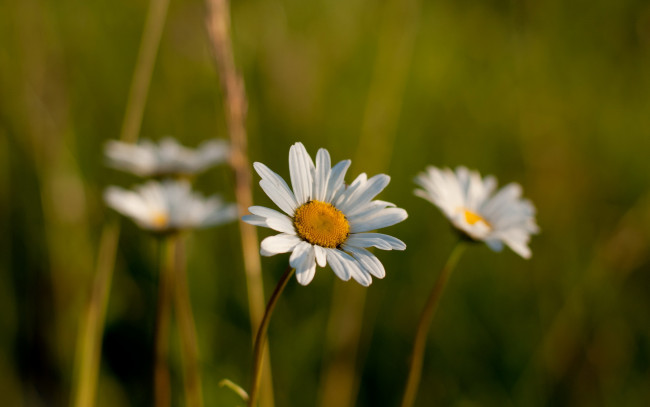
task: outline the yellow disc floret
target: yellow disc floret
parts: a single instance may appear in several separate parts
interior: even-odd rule
[[[166,227],[169,221],[169,218],[167,214],[160,212],[158,212],[153,215],[152,220],[152,225],[157,228],[160,229]]]
[[[476,213],[467,209],[464,209],[464,213],[465,219],[468,224],[473,225],[477,223],[478,222],[483,222],[485,225],[490,226],[489,224],[483,217]]]
[[[294,225],[299,236],[310,243],[324,247],[331,248],[335,248],[344,243],[349,234],[350,226],[344,214],[332,205],[332,204],[314,200],[306,203],[296,209],[293,221]]]

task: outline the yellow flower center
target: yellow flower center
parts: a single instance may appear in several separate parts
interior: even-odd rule
[[[153,215],[152,219],[152,223],[154,227],[161,228],[167,226],[169,219],[169,218],[166,213],[158,212]]]
[[[478,222],[482,222],[489,227],[490,225],[483,217],[476,213],[467,209],[463,209],[464,214],[466,222],[472,225],[476,224]]]
[[[332,205],[328,203],[313,200],[308,202],[296,209],[293,221],[294,225],[299,236],[310,243],[324,247],[331,248],[335,248],[344,243],[349,234],[350,226],[344,214]]]

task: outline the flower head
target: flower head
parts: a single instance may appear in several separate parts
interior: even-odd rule
[[[108,141],[105,146],[105,154],[109,165],[117,169],[127,171],[139,176],[146,177],[181,176],[194,175],[212,166],[227,161],[229,150],[227,142],[223,140],[211,140],[204,142],[195,149],[190,149],[181,145],[174,139],[170,137],[165,137],[157,144],[149,140],[143,140],[137,144],[128,143],[112,140]]]
[[[492,250],[501,251],[504,243],[523,258],[531,258],[531,252],[528,245],[530,235],[540,232],[535,220],[535,208],[530,201],[521,198],[522,190],[520,184],[512,183],[507,185],[494,194],[498,181],[492,176],[486,176],[483,180],[478,172],[468,170],[464,167],[458,167],[455,172],[447,168],[443,170],[430,166],[416,177],[415,182],[424,189],[415,189],[415,194],[431,202],[439,208],[457,229],[473,240],[485,242]]]
[[[296,278],[300,284],[307,285],[312,281],[317,264],[324,268],[328,262],[335,274],[345,282],[351,278],[366,286],[370,285],[373,277],[382,278],[386,275],[382,263],[367,248],[372,246],[385,250],[404,250],[407,246],[398,239],[384,234],[367,232],[396,224],[407,218],[406,211],[388,202],[373,200],[389,183],[390,177],[382,173],[368,179],[365,173],[361,174],[347,187],[344,182],[344,177],[350,165],[350,160],[341,161],[332,168],[328,151],[322,148],[317,152],[315,165],[302,143],[296,143],[290,148],[289,157],[290,176],[293,192],[280,176],[261,163],[254,163],[254,167],[261,178],[260,185],[267,195],[284,213],[261,206],[249,207],[250,215],[243,216],[243,220],[251,224],[270,228],[282,233],[264,239],[261,244],[261,254],[267,256],[291,252],[290,265],[296,269]]]
[[[126,190],[118,187],[111,186],[106,189],[104,196],[107,205],[124,215],[129,217],[142,228],[156,232],[165,233],[183,230],[208,227],[234,220],[237,216],[235,204],[226,204],[216,195],[206,199],[199,194],[192,192],[189,182],[182,180],[166,180],[162,182],[150,181],[137,187],[135,191]]]

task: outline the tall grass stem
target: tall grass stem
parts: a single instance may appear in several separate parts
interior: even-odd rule
[[[264,312],[264,295],[257,232],[255,227],[241,221],[241,216],[247,213],[247,208],[253,205],[251,168],[247,153],[247,136],[245,124],[247,109],[247,102],[243,78],[238,72],[235,63],[230,32],[230,9],[228,0],[206,0],[207,12],[207,19],[206,23],[218,74],[225,99],[226,118],[231,145],[231,163],[235,176],[235,195],[240,217],[239,223],[248,296],[251,330],[254,331],[261,323]],[[274,407],[274,402],[270,356],[264,351],[264,380],[262,386],[262,407]]]
[[[101,355],[102,334],[105,322],[105,317],[111,285],[118,240],[121,231],[117,219],[111,219],[103,225],[97,257],[97,264],[89,299],[86,307],[84,319],[80,325],[75,358],[75,374],[71,400],[74,407],[92,407],[95,403]],[[120,137],[122,141],[135,142],[138,137],[154,64],[168,10],[169,0],[151,0],[150,2],[132,81]]]

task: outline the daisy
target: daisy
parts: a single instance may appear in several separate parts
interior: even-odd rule
[[[368,233],[374,230],[396,224],[408,218],[406,211],[388,202],[373,200],[389,183],[390,177],[382,173],[370,178],[364,173],[360,175],[347,187],[344,182],[344,177],[350,165],[350,160],[344,160],[332,167],[328,151],[322,148],[317,152],[315,165],[302,143],[296,143],[290,148],[289,157],[290,176],[293,192],[280,176],[261,163],[254,163],[254,167],[261,178],[260,185],[267,195],[284,213],[261,206],[253,206],[248,209],[253,214],[242,217],[245,222],[258,226],[267,227],[282,233],[265,238],[261,243],[261,254],[265,256],[291,252],[290,265],[296,269],[296,278],[301,285],[308,285],[314,277],[317,264],[323,268],[329,263],[335,274],[344,281],[352,278],[364,286],[371,285],[372,277],[383,278],[386,271],[378,258],[366,249],[372,246],[385,250],[404,250],[407,246],[397,238],[379,233]]]
[[[479,173],[460,166],[453,172],[447,168],[443,170],[430,166],[416,177],[415,182],[424,189],[415,189],[415,194],[431,202],[439,208],[457,229],[473,240],[484,241],[493,251],[501,251],[504,244],[510,247],[514,252],[527,259],[531,257],[531,251],[528,246],[530,235],[540,232],[535,220],[535,208],[530,201],[521,198],[522,190],[520,184],[512,183],[507,185],[494,194],[498,181],[491,175],[482,179]]]
[[[172,232],[189,229],[202,228],[228,222],[236,218],[236,206],[232,204],[226,204],[216,195],[206,199],[199,194],[192,192],[189,182],[185,180],[166,180],[162,182],[150,181],[137,187],[135,191],[127,190],[113,186],[107,188],[104,195],[105,202],[118,212],[130,218],[143,229],[161,233]]]
[[[149,140],[142,140],[139,144],[135,144],[112,140],[108,141],[105,146],[105,155],[109,165],[117,169],[124,170],[143,177],[184,176],[195,175],[214,165],[224,162],[228,159],[229,151],[228,143],[223,140],[211,140],[204,142],[195,149],[190,149],[181,145],[174,139],[170,137],[165,137],[157,144]]]

